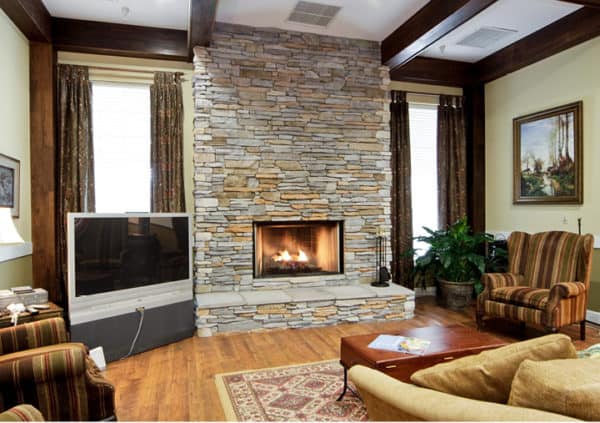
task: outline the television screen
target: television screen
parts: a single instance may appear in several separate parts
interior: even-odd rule
[[[182,280],[190,278],[189,247],[189,218],[185,215],[164,217],[78,217],[74,218],[75,292],[76,297]]]

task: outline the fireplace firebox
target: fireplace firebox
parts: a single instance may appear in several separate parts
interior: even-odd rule
[[[302,276],[343,273],[343,221],[295,221],[293,222],[254,222],[254,278]]]

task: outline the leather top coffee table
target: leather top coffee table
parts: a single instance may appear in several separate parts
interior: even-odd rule
[[[417,355],[369,348],[368,346],[380,333],[345,337],[341,338],[340,362],[344,368],[344,389],[338,400],[345,395],[347,388],[347,371],[353,366],[358,364],[375,369],[404,382],[410,382],[410,376],[418,370],[468,355],[475,354],[485,350],[499,347],[508,344],[504,340],[472,328],[459,325],[435,326],[403,330],[395,332],[385,332],[385,334],[415,337],[430,341],[431,343],[423,355]]]

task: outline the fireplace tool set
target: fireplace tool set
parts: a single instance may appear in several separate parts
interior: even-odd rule
[[[390,272],[386,266],[386,247],[385,238],[382,236],[376,236],[376,276],[377,280],[370,285],[377,287],[386,287],[390,285],[387,283],[391,278]]]

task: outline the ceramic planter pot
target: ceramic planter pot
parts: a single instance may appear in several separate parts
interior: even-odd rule
[[[439,297],[438,299],[441,305],[454,310],[460,310],[471,304],[473,292],[474,282],[459,282],[447,281],[442,279],[438,279],[439,287]]]

